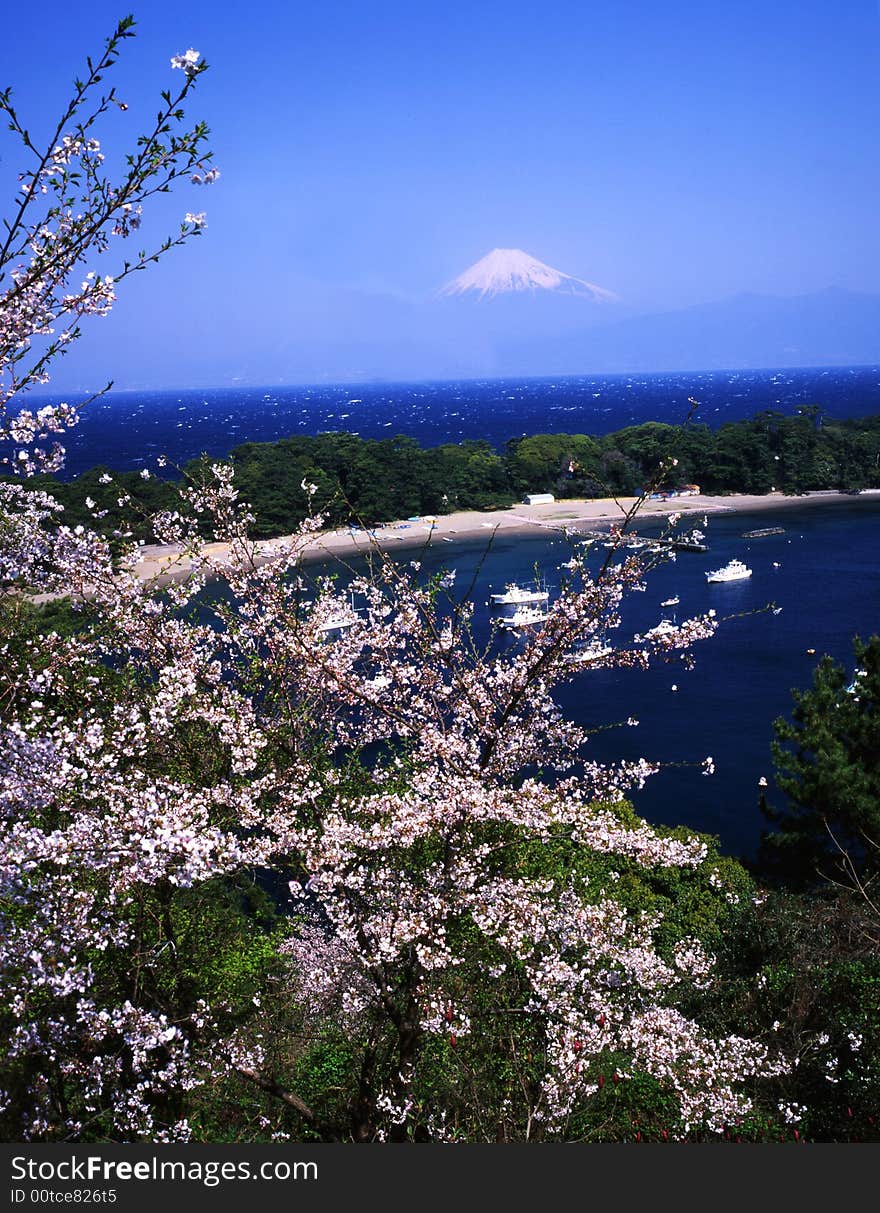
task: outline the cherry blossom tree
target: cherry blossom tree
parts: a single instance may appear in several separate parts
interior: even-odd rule
[[[304,556],[321,516],[267,552],[250,538],[251,517],[227,465],[216,463],[204,483],[180,483],[181,508],[152,520],[157,536],[177,547],[188,576],[164,586],[139,574],[139,547],[111,545],[93,529],[67,527],[55,501],[21,483],[4,483],[0,584],[0,965],[7,1050],[1,1096],[8,1136],[25,1139],[185,1140],[197,1135],[205,1091],[251,1092],[261,1100],[261,1132],[368,1141],[484,1136],[565,1139],[608,1084],[645,1076],[672,1102],[671,1134],[714,1133],[748,1115],[755,1086],[785,1065],[763,1042],[707,1033],[687,1007],[712,984],[713,957],[699,939],[631,901],[634,885],[670,874],[702,888],[721,913],[738,896],[704,839],[651,828],[632,813],[625,797],[658,770],[651,760],[602,764],[590,759],[589,735],[559,712],[553,689],[597,664],[633,667],[683,658],[718,627],[712,614],[624,640],[613,651],[572,663],[575,647],[621,629],[624,597],[645,588],[646,561],[617,547],[597,572],[578,554],[545,623],[517,647],[477,639],[470,595],[454,596],[454,578],[403,567],[378,552],[342,586],[333,576],[310,577]],[[105,312],[118,280],[151,258],[140,255],[113,277],[66,290],[86,254],[134,228],[141,202],[185,173],[208,178],[202,126],[176,137],[168,129],[204,64],[192,50],[174,59],[185,81],[121,187],[103,179],[91,128],[115,97],[110,92],[84,120],[76,102],[25,183],[3,266],[26,254],[31,261],[10,271],[2,308],[7,402],[43,378],[78,329],[74,326],[29,362],[33,342],[62,318]],[[343,1040],[349,1067],[336,1102],[296,1086],[297,1060],[317,1037]],[[62,405],[48,412],[9,414],[4,435],[22,450],[11,461],[24,473],[61,456],[32,457],[31,442],[76,420]],[[69,630],[33,626],[32,593],[69,598],[77,608]],[[87,96],[115,57],[124,22],[76,96]],[[39,223],[24,220],[45,189],[54,199]],[[502,1050],[506,1072],[490,1090],[485,1077]],[[253,907],[262,899],[277,911],[264,929]],[[67,204],[81,184],[90,220]],[[191,216],[165,250],[199,230]],[[230,974],[226,945],[247,959]]]
[[[105,89],[105,76],[115,65],[123,42],[134,35],[133,17],[121,20],[97,60],[88,59],[86,73],[75,81],[73,94],[52,135],[44,145],[36,143],[14,107],[11,88],[0,91],[0,110],[22,147],[26,162],[19,176],[20,192],[0,235],[0,438],[15,445],[1,462],[18,473],[58,469],[64,454],[57,441],[49,451],[32,445],[75,424],[78,410],[63,401],[33,409],[22,407],[25,393],[49,382],[49,366],[81,336],[83,318],[107,315],[115,302],[117,284],[201,231],[205,214],[188,212],[176,233],[151,250],[141,249],[102,272],[95,268],[115,237],[127,239],[140,229],[144,204],[184,177],[198,184],[213,182],[219,174],[205,145],[209,133],[204,123],[185,128],[185,101],[207,65],[193,49],[171,58],[171,67],[181,70],[184,82],[176,92],[164,89],[155,122],[137,140],[121,174],[113,178],[105,169],[105,157],[95,133],[110,110],[128,110],[113,86]]]

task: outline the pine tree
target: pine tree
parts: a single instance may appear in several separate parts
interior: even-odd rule
[[[840,878],[845,852],[861,878],[880,873],[880,636],[875,635],[866,643],[854,637],[855,673],[851,676],[827,654],[815,668],[811,690],[793,691],[794,707],[791,720],[780,718],[774,722],[775,739],[771,745],[778,789],[788,800],[782,809],[770,807],[762,797],[762,810],[776,829],[764,833],[760,855],[762,866],[788,882],[809,884],[821,877]]]

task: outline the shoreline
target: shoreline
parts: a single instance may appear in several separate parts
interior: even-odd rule
[[[446,542],[453,551],[456,543],[496,535],[532,535],[541,528],[559,533],[607,529],[636,503],[636,497],[592,499],[567,499],[539,505],[518,504],[504,510],[466,511],[416,520],[400,520],[366,530],[345,527],[318,533],[303,546],[301,560],[307,562],[355,557],[378,547],[391,554],[395,549],[408,550]],[[790,497],[778,492],[767,494],[698,495],[646,503],[635,517],[635,530],[641,520],[658,520],[674,513],[683,516],[773,512],[819,504],[880,503],[880,489],[864,490],[856,496],[834,490],[823,490]],[[191,572],[189,559],[177,545],[144,545],[135,571],[141,581],[154,581],[158,587],[186,579]],[[290,535],[257,541],[257,563],[263,564],[272,559],[274,548],[290,541]],[[202,553],[207,559],[222,560],[230,551],[226,543],[205,544]]]

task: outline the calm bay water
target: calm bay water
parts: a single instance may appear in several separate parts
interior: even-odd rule
[[[665,613],[658,603],[677,593],[679,618],[715,607],[720,616],[733,615],[714,640],[697,645],[695,670],[660,663],[648,672],[584,670],[558,693],[565,712],[586,725],[600,726],[635,715],[641,726],[600,733],[589,743],[597,760],[640,757],[695,766],[671,766],[632,795],[639,813],[657,823],[679,824],[718,835],[727,853],[751,854],[764,826],[757,807],[759,777],[772,777],[769,749],[773,718],[791,712],[790,688],[808,686],[814,664],[825,651],[851,666],[851,636],[880,631],[880,502],[864,499],[756,515],[710,517],[707,555],[683,553],[652,576],[647,594],[632,597],[618,639],[651,626]],[[543,380],[116,393],[96,403],[67,438],[69,476],[99,463],[121,470],[141,467],[161,453],[180,463],[205,451],[220,458],[239,442],[346,429],[371,438],[404,433],[427,445],[483,437],[497,446],[523,433],[573,431],[601,433],[650,420],[681,422],[691,395],[702,402],[698,417],[714,427],[768,408],[790,413],[802,404],[819,404],[833,417],[854,417],[880,412],[880,367],[645,376],[609,376]],[[543,532],[529,537],[497,537],[485,562],[485,541],[438,542],[424,553],[424,568],[455,567],[462,587],[476,574],[477,629],[488,629],[488,594],[511,580],[528,580],[537,565],[551,585],[559,582],[559,565],[570,556],[566,539]],[[709,586],[703,573],[735,556],[745,559],[755,573],[748,581]],[[742,531],[778,523],[785,534],[748,541]],[[698,763],[709,754],[715,759],[716,775],[701,776]],[[782,607],[781,613],[749,614],[772,600]]]
[[[594,728],[635,716],[641,724],[599,733],[589,742],[593,758],[600,761],[641,757],[672,764],[631,795],[638,812],[654,823],[681,825],[719,836],[724,852],[740,855],[754,854],[764,823],[758,808],[758,778],[767,777],[772,804],[772,768],[769,749],[774,718],[791,712],[791,688],[808,688],[815,663],[824,652],[852,668],[851,637],[880,631],[880,499],[862,498],[756,513],[711,515],[705,529],[710,549],[706,554],[682,553],[649,576],[647,593],[633,595],[624,606],[622,627],[609,638],[620,644],[673,613],[659,603],[678,594],[678,620],[715,608],[724,623],[715,638],[695,645],[695,669],[660,662],[649,670],[581,670],[556,695],[567,716]],[[560,584],[560,565],[571,556],[570,542],[563,536],[545,532],[526,537],[497,535],[486,557],[486,539],[438,542],[420,552],[401,553],[401,560],[421,559],[423,572],[455,568],[457,589],[464,592],[474,576],[475,626],[480,637],[489,636],[489,594],[513,580],[528,582],[538,570],[551,589]],[[709,585],[704,572],[740,556],[754,571],[749,580]],[[752,540],[741,538],[744,531],[767,525],[782,526],[785,533]],[[711,754],[717,771],[710,778],[701,774],[700,761]],[[644,535],[659,534],[659,525],[647,521],[637,530]],[[779,614],[760,610],[772,602],[782,608]]]

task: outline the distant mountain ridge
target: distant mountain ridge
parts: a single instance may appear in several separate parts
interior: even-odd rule
[[[119,388],[401,381],[799,367],[880,365],[880,296],[832,288],[796,297],[747,294],[675,310],[637,314],[624,304],[550,288],[508,289],[486,297],[473,290],[415,300],[362,290],[323,286],[300,292],[280,305],[270,322],[253,312],[246,294],[229,293],[205,300],[186,341],[181,340],[179,317],[157,313],[147,344],[138,323],[122,308],[90,331],[89,340],[69,353],[53,377],[54,390],[93,390],[111,377]]]
[[[742,294],[723,300],[672,311],[631,317],[583,331],[502,343],[497,357],[514,375],[540,363],[552,374],[564,373],[744,369],[772,367],[867,365],[880,362],[880,296],[832,288],[806,295],[789,297]]]
[[[792,298],[747,294],[667,312],[623,315],[575,297],[546,292],[513,291],[486,301],[475,295],[438,298],[382,311],[370,297],[358,309],[350,298],[345,322],[323,336],[291,333],[289,339],[249,359],[249,379],[262,366],[276,382],[341,382],[659,372],[825,366],[863,366],[880,364],[880,296],[830,289]]]

